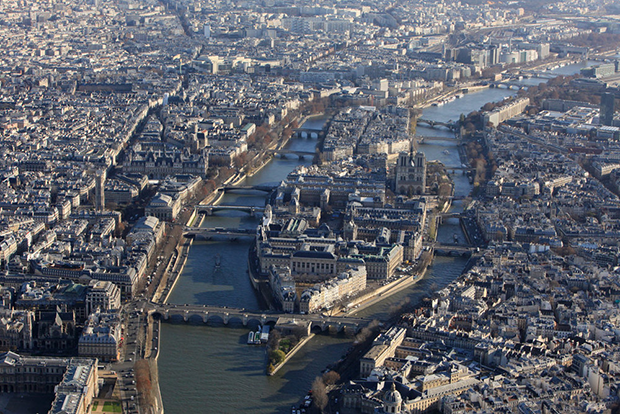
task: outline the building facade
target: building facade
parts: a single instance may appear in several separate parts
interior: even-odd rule
[[[412,151],[408,153],[404,151],[400,153],[394,170],[395,174],[394,183],[394,191],[399,194],[424,194],[426,189],[426,158],[424,153],[418,152],[414,155]]]

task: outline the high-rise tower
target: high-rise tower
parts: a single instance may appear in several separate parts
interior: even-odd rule
[[[101,212],[105,210],[105,182],[107,174],[105,170],[97,170],[95,174],[96,178],[96,197],[95,204],[96,210]]]
[[[612,126],[614,116],[615,98],[614,94],[610,93],[603,93],[601,98],[600,113],[600,124],[608,126]]]

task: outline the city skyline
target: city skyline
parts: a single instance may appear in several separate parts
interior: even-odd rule
[[[0,5],[0,153],[0,407],[8,413],[47,412],[51,413],[272,412],[314,413],[615,412],[620,405],[619,319],[620,117],[620,8],[613,0],[486,2],[406,1],[395,3],[173,0],[4,0]]]

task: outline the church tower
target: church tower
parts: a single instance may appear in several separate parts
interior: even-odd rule
[[[395,193],[399,194],[418,195],[424,194],[426,189],[426,158],[424,153],[419,151],[414,154],[412,149],[409,153],[405,152],[400,152],[395,169],[394,188]]]

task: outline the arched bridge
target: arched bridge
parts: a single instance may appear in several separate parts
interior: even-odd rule
[[[492,88],[501,88],[504,86],[508,89],[519,90],[524,88],[527,89],[528,85],[521,83],[517,81],[500,81],[498,82],[493,82],[488,85]]]
[[[277,155],[281,155],[279,156],[284,157],[287,155],[295,155],[300,159],[304,159],[305,157],[309,157],[313,158],[316,154],[315,152],[307,151],[301,151],[287,150],[284,149],[280,150],[270,150],[265,152],[270,154]]]
[[[296,137],[301,138],[310,138],[317,139],[321,137],[321,136],[324,132],[324,130],[311,129],[307,128],[300,127],[300,128],[295,129],[294,133]]]
[[[212,228],[202,227],[186,227],[183,232],[183,236],[187,238],[197,237],[210,238],[214,236],[223,236],[231,238],[241,237],[248,236],[254,236],[256,233],[256,229],[223,228],[219,227]]]
[[[436,126],[442,126],[451,130],[457,130],[458,126],[458,123],[449,122],[445,122],[429,120],[421,118],[417,118],[417,124],[423,123],[433,128]]]
[[[424,136],[416,135],[415,138],[417,139],[420,144],[424,143],[428,141],[458,141],[455,137],[437,136]]]
[[[475,249],[475,248],[468,246],[458,244],[444,243],[434,243],[433,246],[435,254],[439,256],[458,256],[467,257],[472,255]]]
[[[340,332],[355,333],[370,323],[369,319],[350,317],[323,317],[317,314],[308,314],[304,315],[280,313],[267,311],[252,311],[238,308],[192,305],[186,306],[167,304],[153,304],[153,308],[148,312],[154,316],[158,315],[164,320],[178,319],[186,322],[193,321],[205,323],[241,324],[246,327],[250,323],[257,323],[261,324],[276,323],[282,318],[287,320],[294,319],[300,322],[311,322],[311,329],[335,333]]]
[[[463,218],[467,217],[467,215],[463,213],[445,212],[444,213],[440,213],[436,215],[439,217],[444,218]]]
[[[232,192],[240,192],[255,191],[270,192],[277,188],[278,184],[273,185],[249,185],[227,186],[219,187],[217,191]]]
[[[219,211],[227,210],[234,211],[240,211],[248,213],[250,216],[254,217],[258,213],[264,213],[265,207],[250,206],[228,205],[197,205],[195,208],[197,212],[202,213],[209,215],[213,215],[214,212]]]

